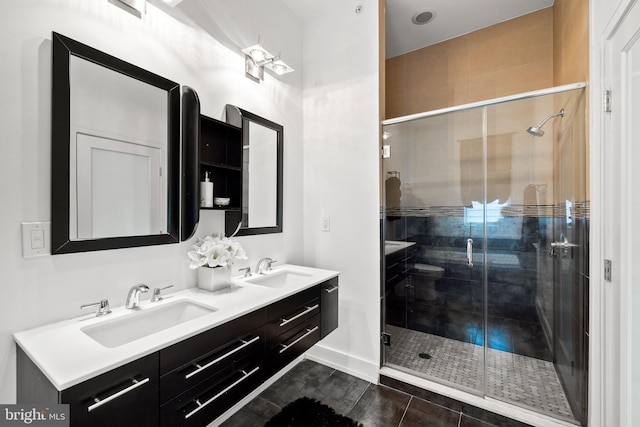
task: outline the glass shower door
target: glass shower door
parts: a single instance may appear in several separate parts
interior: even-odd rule
[[[390,148],[390,157],[383,160],[383,234],[385,242],[385,280],[382,294],[385,313],[384,332],[390,336],[391,345],[383,347],[385,365],[439,381],[480,395],[484,395],[484,319],[483,260],[484,210],[481,204],[471,202],[484,200],[483,161],[483,109],[474,109],[441,115],[385,127],[385,142]]]
[[[587,234],[576,234],[576,226],[584,225],[575,214],[584,211],[586,173],[584,134],[578,135],[581,98],[571,91],[551,96],[530,98],[487,107],[486,206],[486,253],[487,396],[523,406],[566,420],[580,419],[582,401],[570,404],[571,398],[581,400],[583,365],[580,359],[585,347],[580,343],[583,317],[582,281],[576,286],[575,276],[579,275],[578,258],[585,258],[578,244],[586,241]],[[549,117],[543,129],[537,124]]]
[[[400,258],[403,268],[387,272],[382,294],[385,313],[384,331],[390,338],[390,345],[383,347],[384,364],[426,379],[527,408],[565,421],[580,422],[586,413],[586,398],[588,321],[588,243],[589,213],[584,89],[578,88],[454,109],[385,122],[384,134],[391,156],[383,161],[383,187],[382,232],[385,242],[387,267]]]

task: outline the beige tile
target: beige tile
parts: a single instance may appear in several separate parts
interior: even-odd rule
[[[387,92],[385,102],[385,118],[391,118],[398,117],[406,115],[404,107],[405,94],[395,95],[391,95]]]

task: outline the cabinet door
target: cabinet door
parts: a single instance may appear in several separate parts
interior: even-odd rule
[[[62,403],[70,404],[70,423],[72,427],[99,427],[128,426],[135,427],[158,426],[159,389],[158,372],[159,367],[158,354],[154,353],[65,390],[61,392],[61,399]]]
[[[320,339],[326,337],[327,335],[338,327],[338,299],[339,293],[338,282],[338,278],[336,277],[321,284],[321,314]]]

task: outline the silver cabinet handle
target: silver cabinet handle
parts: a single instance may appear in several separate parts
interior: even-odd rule
[[[190,378],[194,376],[228,357],[249,346],[261,338],[257,336],[252,339],[248,341],[241,340],[243,344],[227,353],[206,364],[202,366],[196,364],[197,369],[185,375],[185,380]]]
[[[259,370],[259,366],[248,372],[241,370],[243,376],[211,398],[204,403],[200,403],[198,399],[195,400],[195,402],[198,406],[198,407],[184,416],[184,420],[189,418],[210,404],[246,379],[253,374]]]
[[[281,344],[283,347],[279,352],[279,354],[281,354],[288,349],[314,332],[320,328],[316,325],[315,327],[311,329],[307,329],[307,332],[295,340],[291,343],[287,345]]]
[[[467,257],[468,265],[471,269],[473,266],[473,241],[470,237],[468,240],[467,238]]]
[[[302,312],[289,319],[281,319],[281,322],[279,326],[281,327],[305,315],[312,311],[313,311],[319,308],[319,304],[316,304],[310,307],[305,307],[306,309]]]
[[[104,399],[94,398],[95,403],[87,407],[87,412],[90,412],[111,401],[145,384],[151,380],[148,377],[143,380],[139,381],[132,379],[133,384],[130,386]]]
[[[339,289],[339,286],[334,286],[330,288],[325,288],[324,290],[325,292],[330,294]]]

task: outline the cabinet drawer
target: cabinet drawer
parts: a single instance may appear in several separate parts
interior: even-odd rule
[[[275,372],[302,354],[320,340],[320,324],[321,318],[319,314],[310,318],[306,321],[298,326],[281,335],[267,344],[268,357],[270,368]]]
[[[235,342],[249,333],[263,325],[266,321],[265,313],[266,309],[260,309],[204,332],[198,335],[177,343],[160,351],[160,375],[164,375],[191,362],[209,354],[224,345]]]
[[[90,426],[157,426],[158,422],[158,354],[154,353],[65,390],[61,392],[61,402],[70,404],[70,425],[79,427]]]
[[[305,290],[272,304],[267,307],[267,319],[273,320],[286,317],[298,308],[314,300],[318,299],[320,295],[319,286],[315,286]]]
[[[160,382],[160,402],[162,403],[185,391],[189,388],[217,374],[221,371],[229,368],[235,363],[252,354],[263,352],[265,339],[262,328],[244,335],[213,350],[207,354],[188,363],[161,377]]]
[[[255,357],[248,357],[244,361],[234,364],[233,368],[226,371],[222,374],[200,384],[172,400],[161,406],[160,411],[160,425],[168,427],[183,426],[205,426],[255,389],[264,377],[261,371],[262,367]]]
[[[316,297],[316,298],[308,301],[301,305],[292,307],[290,306],[288,311],[284,312],[281,316],[273,318],[266,328],[266,336],[268,342],[289,331],[297,328],[302,324],[309,321],[309,319],[320,314],[321,310],[320,303],[320,299]]]

